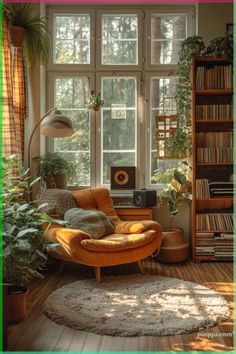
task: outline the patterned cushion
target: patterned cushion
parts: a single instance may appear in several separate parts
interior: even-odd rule
[[[52,214],[58,214],[59,217],[63,216],[65,212],[69,209],[74,208],[76,202],[74,197],[71,191],[67,190],[59,189],[48,189],[40,191],[39,196],[39,204],[48,203],[46,207],[45,205],[44,211],[46,211]]]
[[[85,210],[81,208],[73,208],[65,212],[64,219],[66,222],[67,227],[74,229],[81,230],[89,234],[93,238],[98,239],[106,235],[108,235],[114,232],[114,223],[109,219],[107,215],[100,211],[94,210]]]

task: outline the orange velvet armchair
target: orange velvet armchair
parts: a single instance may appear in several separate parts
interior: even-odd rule
[[[160,247],[162,239],[162,233],[161,226],[156,222],[148,220],[146,221],[121,221],[114,210],[112,200],[108,190],[104,188],[91,189],[81,190],[72,192],[75,199],[75,206],[81,208],[88,210],[98,210],[104,212],[115,224],[115,230],[113,234],[104,237],[100,239],[94,239],[87,233],[79,230],[69,229],[58,224],[52,224],[45,234],[46,237],[49,241],[58,242],[62,245],[54,254],[56,258],[95,267],[96,282],[100,282],[101,278],[101,267],[106,266],[111,266],[129,263],[137,262],[140,272],[143,272],[141,260],[157,251]]]

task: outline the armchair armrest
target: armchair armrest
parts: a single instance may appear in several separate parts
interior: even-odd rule
[[[43,225],[43,229],[45,230],[45,237],[49,242],[53,242],[60,243],[62,247],[68,254],[72,255],[76,253],[81,246],[81,241],[85,239],[90,239],[91,237],[89,234],[80,230],[70,229],[67,228],[57,224],[53,224],[48,228],[46,228],[46,225]]]
[[[143,221],[122,221],[117,223],[115,229],[115,233],[129,234],[136,233],[142,233],[148,230],[153,230],[158,231],[156,232],[162,231],[161,225],[158,223],[154,221],[150,220],[145,220]]]

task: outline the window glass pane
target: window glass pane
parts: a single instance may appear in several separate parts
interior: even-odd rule
[[[102,64],[107,65],[133,65],[138,64],[138,17],[135,15],[102,15]]]
[[[178,54],[182,41],[186,38],[187,34],[187,19],[186,15],[160,15],[154,14],[151,18],[151,64],[176,64],[178,61]]]
[[[90,16],[85,14],[86,15],[59,15],[55,16],[55,45],[54,62],[60,64],[90,64]]]
[[[62,112],[62,113],[71,118],[75,132],[72,137],[62,138],[55,138],[54,141],[55,151],[60,152],[67,158],[74,161],[75,165],[75,172],[73,177],[69,180],[69,184],[72,185],[86,186],[90,185],[90,121],[89,112],[84,107],[86,101],[89,96],[89,79],[86,77],[73,78],[69,77],[64,77],[62,78],[56,78],[55,83],[55,104]]]
[[[136,133],[137,111],[137,100],[136,77],[102,77],[102,94],[104,101],[104,106],[101,113],[102,123],[102,164],[101,168],[102,172],[102,184],[110,184],[110,167],[113,166],[130,165],[134,166],[136,163]],[[122,119],[112,119],[111,110],[111,104],[115,104],[114,103],[126,105],[126,118]]]
[[[136,164],[136,155],[135,151],[133,152],[125,152],[107,153],[103,152],[103,167],[102,171],[103,173],[102,177],[103,181],[103,184],[110,184],[110,167],[113,166],[135,166]]]
[[[150,83],[150,90],[151,94],[150,101],[150,111],[151,127],[150,131],[151,135],[150,144],[150,155],[151,177],[151,184],[160,183],[156,177],[156,172],[163,173],[167,170],[166,169],[175,167],[179,164],[177,160],[160,160],[157,155],[156,124],[156,116],[167,116],[176,114],[176,103],[174,99],[176,90],[176,83],[177,79],[174,77],[152,77]]]

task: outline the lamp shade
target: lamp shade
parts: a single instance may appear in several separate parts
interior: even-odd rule
[[[42,134],[49,137],[59,137],[57,138],[64,137],[68,137],[74,134],[74,132],[70,118],[67,117],[63,115],[60,111],[55,108],[54,110],[50,112],[50,114],[45,117],[41,123],[40,129]]]

